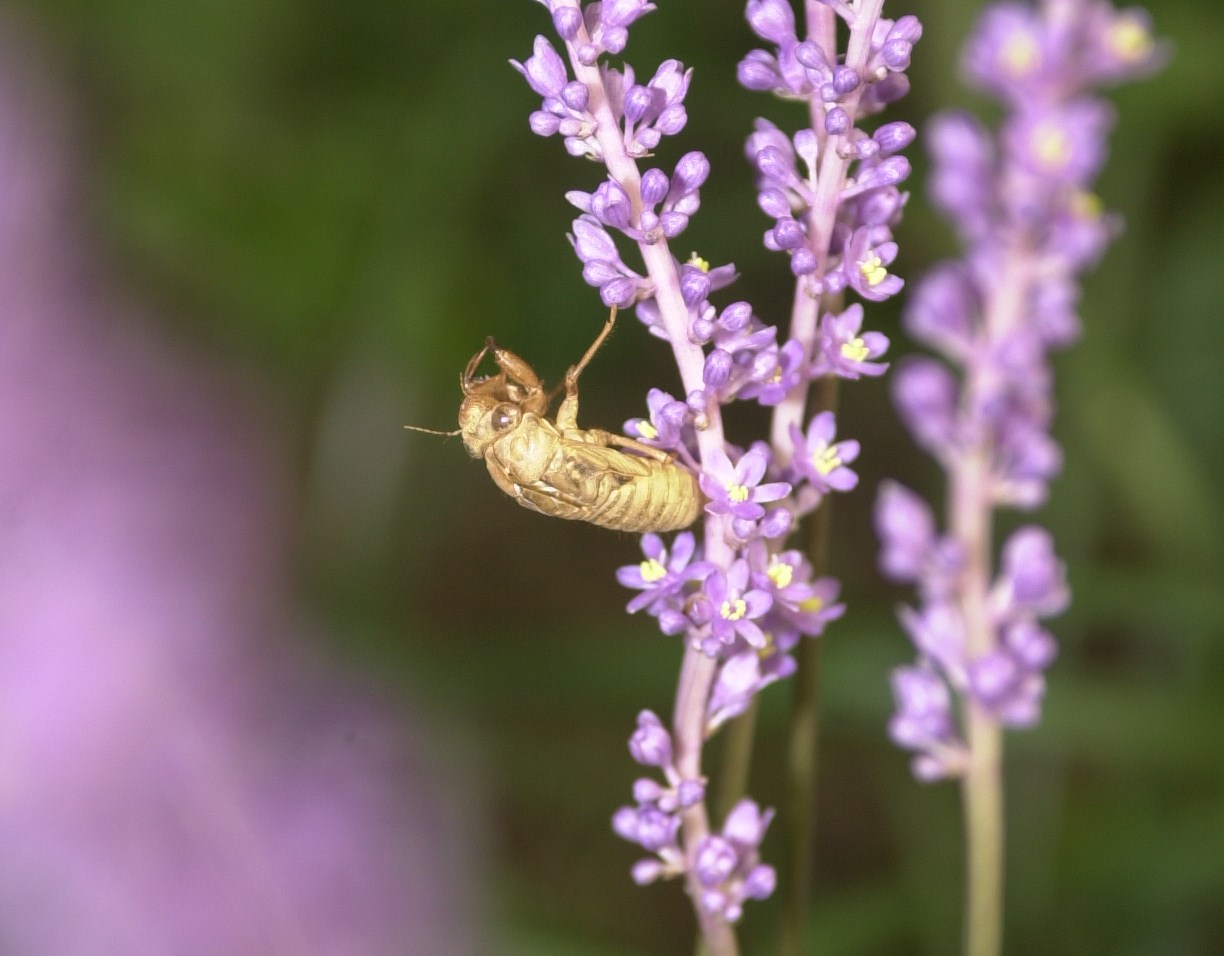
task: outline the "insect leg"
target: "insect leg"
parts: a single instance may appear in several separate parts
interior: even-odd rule
[[[613,330],[617,314],[617,307],[612,305],[609,317],[600,333],[577,364],[569,368],[563,382],[565,397],[557,412],[556,423],[563,431],[577,428],[578,393],[577,388],[578,377]]]

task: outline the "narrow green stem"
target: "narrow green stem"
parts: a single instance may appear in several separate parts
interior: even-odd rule
[[[719,775],[719,783],[715,804],[719,818],[725,818],[732,808],[745,796],[748,787],[758,710],[758,699],[754,697],[746,711],[729,723],[724,732],[723,760]]]
[[[1002,774],[1002,732],[997,720],[970,701],[966,710],[967,741],[970,751],[969,767],[962,781],[962,795],[965,824],[966,858],[966,893],[964,939],[964,956],[999,956],[1001,949],[1004,849]]]
[[[821,640],[803,640],[798,648],[794,703],[789,720],[787,758],[788,814],[789,878],[786,882],[779,939],[779,953],[783,956],[802,956],[807,950],[806,941],[810,907],[812,862],[814,857],[820,690]],[[811,519],[808,555],[816,578],[827,572],[832,498],[826,497]],[[813,396],[814,414],[837,409],[838,379],[828,376],[815,383]]]

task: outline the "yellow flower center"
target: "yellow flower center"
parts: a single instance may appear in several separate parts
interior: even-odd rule
[[[1038,57],[1038,48],[1034,39],[1026,33],[1016,33],[1006,41],[1001,50],[999,59],[1002,67],[1014,77],[1022,77],[1026,75],[1035,67]]]
[[[658,561],[654,559],[649,559],[641,562],[640,567],[640,572],[643,580],[647,583],[654,583],[664,578],[667,573],[665,567]]]
[[[858,266],[860,273],[866,281],[869,286],[874,287],[880,284],[889,275],[879,256],[871,251],[864,260],[859,261]]]
[[[699,269],[703,272],[708,273],[711,267],[710,262],[700,256],[694,250],[691,254],[686,264]]]
[[[787,587],[793,581],[794,568],[789,564],[772,558],[766,573],[775,586],[780,589]]]
[[[733,601],[729,600],[725,600],[720,609],[720,613],[723,618],[729,621],[736,621],[741,619],[745,616],[747,609],[745,600],[740,598]]]
[[[764,643],[757,651],[759,658],[766,659],[774,655],[777,649],[775,643],[773,633],[764,630],[763,635]]]
[[[831,446],[811,456],[811,461],[813,465],[821,475],[827,475],[843,464],[837,453],[835,446]]]
[[[1107,34],[1107,43],[1117,57],[1125,62],[1134,62],[1142,59],[1148,55],[1152,46],[1152,38],[1141,21],[1134,17],[1121,16],[1112,24]]]
[[[733,502],[740,503],[748,500],[750,492],[747,486],[740,484],[734,484],[727,487],[728,499]]]
[[[1042,124],[1034,132],[1032,143],[1034,155],[1043,166],[1050,170],[1055,171],[1065,166],[1071,156],[1072,150],[1071,142],[1065,132],[1052,124]]]
[[[652,440],[658,437],[658,431],[652,423],[645,421],[641,421],[636,427],[640,437],[648,440]]]
[[[1099,219],[1102,213],[1102,204],[1099,198],[1091,192],[1076,190],[1069,197],[1070,212],[1077,218],[1085,220],[1094,220]]]
[[[840,349],[841,355],[848,360],[853,361],[864,361],[868,356],[869,350],[864,341],[861,337],[857,337],[843,344]]]
[[[820,611],[824,605],[824,601],[818,597],[814,596],[798,603],[799,608],[802,613],[814,613]]]

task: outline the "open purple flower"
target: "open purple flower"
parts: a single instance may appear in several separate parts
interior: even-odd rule
[[[839,314],[826,314],[821,321],[818,353],[814,358],[811,374],[815,377],[828,374],[848,379],[857,379],[863,376],[880,376],[888,369],[888,364],[871,361],[885,353],[889,345],[889,338],[878,332],[860,333],[863,320],[862,304],[855,303]]]
[[[702,649],[710,656],[716,655],[723,647],[732,643],[738,635],[750,646],[759,649],[766,647],[765,635],[756,621],[771,609],[773,601],[768,591],[751,586],[749,565],[744,558],[735,560],[725,573],[719,569],[712,570],[704,579],[701,586],[702,609],[700,616],[708,633],[702,640]]]
[[[858,475],[847,466],[856,460],[860,452],[860,444],[857,440],[832,441],[836,433],[836,421],[833,411],[824,411],[812,418],[805,435],[797,426],[791,425],[790,436],[794,452],[788,473],[793,473],[794,480],[804,479],[822,495],[834,491],[846,492],[858,485]]]
[[[767,453],[759,447],[754,447],[744,454],[734,466],[722,452],[705,462],[705,468],[699,479],[701,489],[708,499],[705,509],[709,514],[727,514],[738,519],[754,521],[766,514],[763,504],[784,498],[792,488],[786,481],[760,484],[768,465]]]
[[[673,540],[670,554],[658,534],[650,533],[643,535],[641,545],[645,558],[640,564],[623,566],[617,569],[617,579],[623,586],[642,591],[627,604],[628,613],[635,613],[643,608],[656,617],[668,609],[678,610],[682,593],[688,583],[701,573],[701,568],[690,564],[697,548],[693,532],[683,531]]]

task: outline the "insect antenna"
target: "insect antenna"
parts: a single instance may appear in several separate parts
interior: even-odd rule
[[[454,437],[461,434],[463,430],[459,429],[451,431],[445,431],[437,430],[411,425],[404,425],[405,429],[446,437]]]

